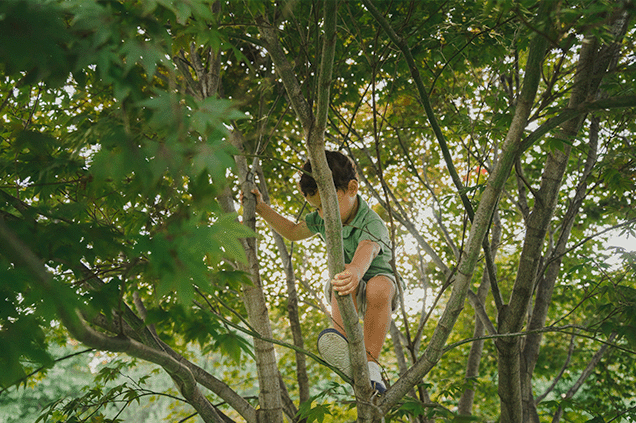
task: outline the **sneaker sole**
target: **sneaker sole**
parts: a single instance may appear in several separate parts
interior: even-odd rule
[[[323,359],[332,366],[337,368],[350,378],[352,378],[352,371],[349,353],[348,342],[345,337],[336,330],[331,328],[322,331],[319,335],[317,342],[317,348]]]

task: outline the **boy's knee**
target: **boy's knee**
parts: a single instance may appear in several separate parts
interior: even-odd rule
[[[386,276],[379,275],[371,279],[367,283],[367,290],[366,294],[367,303],[371,305],[380,305],[388,303],[390,304],[395,293],[395,287],[393,282]]]

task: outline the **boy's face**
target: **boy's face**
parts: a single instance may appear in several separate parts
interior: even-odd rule
[[[358,186],[357,181],[352,180],[349,184],[349,188],[346,190],[337,189],[337,195],[339,204],[341,221],[343,225],[352,221],[355,216],[355,212],[357,211],[357,191]],[[318,211],[320,217],[324,218],[321,198],[319,192],[317,192],[313,195],[305,197],[308,203]]]

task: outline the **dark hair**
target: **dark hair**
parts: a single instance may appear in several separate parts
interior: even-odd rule
[[[339,152],[326,150],[325,152],[328,164],[332,172],[333,179],[336,189],[347,190],[351,180],[357,180],[357,176],[354,163],[349,157]],[[302,172],[299,184],[302,192],[306,196],[314,196],[318,189],[315,179],[311,176],[312,168],[308,159],[302,167]]]

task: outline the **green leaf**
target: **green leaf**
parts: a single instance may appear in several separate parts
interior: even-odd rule
[[[319,404],[311,407],[311,400],[302,404],[298,411],[298,415],[301,419],[305,419],[309,423],[314,422],[318,422],[322,423],[326,415],[333,415],[331,411],[331,405],[327,404]]]
[[[215,337],[214,344],[214,348],[219,350],[231,358],[236,364],[240,364],[241,360],[241,356],[243,352],[248,354],[253,358],[255,358],[254,354],[252,351],[252,345],[244,338],[237,333],[231,331],[224,334],[220,334]]]

